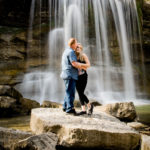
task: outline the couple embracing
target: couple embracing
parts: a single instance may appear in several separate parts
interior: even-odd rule
[[[89,101],[85,94],[84,93],[85,87],[86,89],[87,80],[88,76],[86,70],[90,67],[90,63],[88,57],[83,52],[83,48],[81,44],[77,43],[77,41],[75,38],[71,38],[68,43],[68,47],[69,46],[64,52],[62,56],[62,68],[61,77],[64,81],[65,85],[65,95],[64,100],[63,109],[66,113],[75,115],[92,114],[93,112],[93,106]],[[74,106],[75,93],[75,89],[77,89],[81,105],[82,111],[79,113],[76,112]],[[86,104],[87,106],[87,112],[86,109]]]

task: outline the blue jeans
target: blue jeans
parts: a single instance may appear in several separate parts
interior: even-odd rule
[[[73,102],[74,103],[75,94],[76,80],[75,80],[71,78],[72,79],[66,80],[64,80],[65,86],[65,95],[63,107],[66,111],[67,112],[69,112],[74,106]]]

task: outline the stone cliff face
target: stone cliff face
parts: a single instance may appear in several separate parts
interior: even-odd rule
[[[145,61],[148,63],[150,63],[150,50],[149,52],[150,46],[150,0],[146,0],[144,1],[143,10],[143,48],[145,56]]]
[[[47,6],[48,6],[47,0],[42,0],[42,6],[43,10],[41,10],[41,21],[43,25],[39,26],[39,18],[38,15],[40,14],[35,11],[33,34],[33,39],[31,45],[30,51],[27,52],[27,48],[29,44],[27,39],[28,35],[28,31],[29,21],[30,12],[31,0],[0,0],[0,64],[0,84],[16,84],[21,81],[16,81],[16,76],[21,73],[26,71],[28,67],[27,63],[27,59],[29,66],[38,66],[41,64],[47,64],[48,62],[47,55],[48,57],[47,50],[47,42],[46,40],[48,35],[47,34],[49,29],[48,22],[48,10]],[[137,0],[137,4],[138,12],[141,22],[141,26],[143,25],[143,51],[145,55],[145,61],[147,64],[150,60],[150,54],[148,50],[150,46],[149,32],[150,26],[149,20],[150,16],[149,5],[149,1],[145,0],[144,4],[142,0]],[[113,48],[112,54],[119,63],[118,53],[117,49]],[[39,42],[42,45],[39,48]],[[92,31],[90,36],[92,37]],[[46,39],[41,41],[40,39]],[[36,3],[37,6],[37,0]]]
[[[27,26],[28,24],[29,17],[30,7],[31,0],[12,0],[14,1],[10,0],[0,0],[0,25],[13,26],[19,26],[17,27],[23,26]]]

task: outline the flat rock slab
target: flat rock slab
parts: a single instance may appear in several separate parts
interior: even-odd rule
[[[150,150],[150,136],[144,135],[142,135],[141,149],[142,150]]]
[[[29,132],[24,132],[19,130],[11,129],[0,127],[0,150],[6,149],[10,150],[8,149],[11,149],[12,145],[17,142],[24,139],[29,137],[33,135]]]
[[[119,120],[103,112],[96,112],[96,110],[92,116],[83,115],[85,116],[75,116],[69,115],[64,112],[60,109],[46,108],[39,108],[37,109],[33,109],[31,115],[31,120],[30,125],[31,129],[34,133],[39,134],[47,132],[52,132],[54,133],[58,136],[59,140],[58,144],[65,147],[69,147],[92,148],[99,148],[117,150],[115,149],[122,150],[130,150],[135,149],[139,146],[141,137],[139,133],[124,123],[119,121]]]
[[[14,144],[12,150],[56,150],[56,148],[57,140],[58,140],[56,135],[52,133],[44,133],[44,134],[32,136],[26,139],[22,140],[21,140],[17,143]]]

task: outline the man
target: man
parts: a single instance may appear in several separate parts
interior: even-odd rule
[[[83,65],[82,63],[78,63],[77,60],[76,54],[75,53],[77,46],[77,40],[75,38],[71,38],[68,43],[69,47],[64,52],[62,56],[62,68],[61,77],[64,81],[65,85],[65,95],[63,107],[63,110],[67,112],[65,113],[70,113],[76,115],[76,112],[74,108],[74,102],[75,94],[76,80],[78,80],[78,68],[81,69],[82,69]]]

